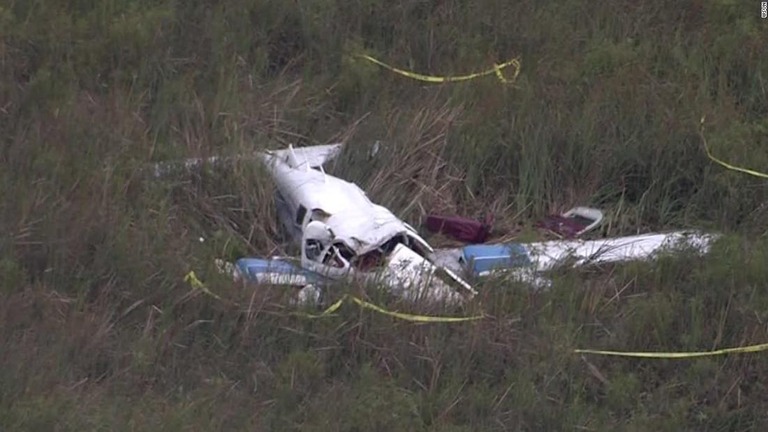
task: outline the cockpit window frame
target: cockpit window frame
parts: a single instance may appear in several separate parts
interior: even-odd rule
[[[303,205],[299,205],[297,209],[296,217],[294,223],[298,226],[302,226],[307,213],[307,209]]]
[[[337,246],[335,244],[331,244],[326,250],[321,253],[322,258],[321,263],[326,266],[332,267],[338,269],[346,269],[350,267],[350,261],[344,258]]]

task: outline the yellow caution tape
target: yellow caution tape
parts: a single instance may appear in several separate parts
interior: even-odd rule
[[[330,306],[321,313],[317,315],[300,313],[299,315],[309,318],[321,318],[330,316],[339,309],[344,302],[348,299],[362,307],[392,317],[412,322],[429,323],[448,323],[463,322],[477,320],[484,318],[483,315],[464,317],[444,317],[419,315],[390,311],[371,303],[365,301],[357,297],[349,295],[345,295],[339,300]]]
[[[434,323],[440,322],[444,323],[463,322],[477,320],[484,318],[483,315],[464,317],[439,317],[419,315],[388,311],[380,307],[362,300],[356,297],[350,296],[350,297],[354,302],[363,307],[392,317],[413,322]]]
[[[215,298],[220,300],[221,298],[217,295],[209,290],[198,278],[194,272],[195,271],[191,271],[184,277],[184,281],[190,284],[194,289],[198,289],[207,294]]]
[[[704,136],[704,123],[705,119],[704,115],[701,119],[701,130],[700,132],[706,153],[709,159],[715,162],[728,169],[735,171],[744,173],[758,177],[763,178],[768,178],[768,174],[732,165],[726,162],[721,160],[713,155],[710,150],[707,144],[706,140]]]
[[[615,356],[641,358],[668,359],[693,358],[740,353],[750,353],[768,350],[768,343],[756,345],[731,348],[702,352],[629,352],[607,351],[584,349],[577,349],[573,351],[576,353]]]
[[[503,63],[494,65],[491,69],[480,72],[467,75],[457,76],[433,76],[421,74],[396,68],[365,54],[359,54],[356,56],[362,58],[396,73],[409,78],[425,82],[438,83],[457,82],[470,80],[492,74],[495,74],[502,83],[507,84],[516,80],[520,72],[521,64],[518,58],[513,59]],[[502,75],[502,70],[510,66],[514,66],[515,70],[513,77],[510,81]]]
[[[333,315],[342,305],[346,299],[346,296],[340,299],[330,306],[320,314],[313,314],[297,312],[291,313],[294,315],[312,319],[328,317]]]
[[[396,318],[412,322],[433,323],[441,323],[462,322],[476,320],[484,318],[483,315],[466,317],[441,317],[418,315],[390,311],[351,295],[345,295],[340,299],[319,314],[293,313],[293,315],[297,315],[309,318],[321,318],[331,316],[338,310],[347,299],[351,300],[362,307]],[[192,270],[184,277],[184,281],[190,284],[194,289],[198,289],[207,294],[217,299],[222,300],[219,296],[209,290],[199,279]]]

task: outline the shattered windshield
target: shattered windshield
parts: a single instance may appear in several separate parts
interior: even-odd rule
[[[349,260],[351,256],[348,256],[351,251],[341,243],[337,243],[328,248],[322,260],[323,264],[334,267],[341,268],[347,267],[349,264]]]
[[[387,262],[387,258],[394,250],[399,243],[412,250],[422,257],[426,258],[426,252],[420,247],[418,243],[414,241],[406,234],[401,233],[392,237],[374,249],[362,254],[353,257],[350,260],[351,265],[358,270],[368,272],[377,270],[385,267]]]

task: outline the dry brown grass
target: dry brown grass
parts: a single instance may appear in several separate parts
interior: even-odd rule
[[[699,117],[708,114],[707,140],[716,153],[737,164],[765,167],[766,59],[758,55],[765,38],[750,6],[725,3],[619,2],[596,9],[589,1],[550,6],[540,2],[421,3],[257,2],[230,0],[214,5],[108,0],[95,9],[84,4],[15,2],[0,11],[0,115],[0,359],[0,427],[4,430],[279,430],[761,430],[766,423],[763,354],[680,361],[645,361],[573,356],[573,347],[639,350],[700,350],[766,341],[765,204],[768,200],[764,181],[727,172],[705,159],[697,132]],[[706,227],[729,233],[709,258],[681,257],[647,263],[554,274],[554,288],[543,293],[504,278],[478,281],[479,299],[460,313],[486,312],[487,319],[457,326],[415,325],[346,305],[334,317],[311,320],[292,315],[283,289],[240,286],[215,273],[212,259],[292,253],[278,238],[271,181],[257,164],[245,160],[158,180],[148,175],[147,164],[193,157],[244,155],[256,150],[343,141],[347,149],[332,172],[363,185],[374,200],[390,207],[416,227],[427,212],[496,217],[495,241],[538,238],[529,221],[575,204],[600,206],[608,215],[603,234],[613,235],[685,226]],[[521,55],[524,67],[515,87],[502,87],[493,79],[446,86],[426,86],[343,57],[349,49],[363,50],[402,67],[436,74],[481,69],[490,59]],[[392,308],[410,309],[372,288],[340,286],[338,292],[356,292]],[[194,269],[218,298],[190,288],[181,278]],[[377,139],[383,144],[373,159],[367,153]]]

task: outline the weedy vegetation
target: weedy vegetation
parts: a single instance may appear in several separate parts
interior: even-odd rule
[[[125,0],[79,1],[9,0],[0,5],[0,345],[0,430],[296,430],[300,431],[685,430],[763,430],[768,422],[768,352],[684,360],[649,360],[576,355],[575,347],[636,351],[695,351],[768,342],[768,182],[715,166],[704,154],[699,120],[706,115],[706,139],[715,154],[738,165],[768,171],[768,23],[760,19],[756,2],[686,0],[682,1],[402,1]],[[241,161],[218,169],[155,180],[146,170],[149,163],[343,140],[349,147],[332,171],[364,185],[374,200],[392,208],[417,227],[427,211],[496,216],[498,236],[532,239],[531,220],[580,203],[604,208],[608,220],[598,235],[624,235],[686,226],[725,233],[710,255],[666,257],[655,262],[558,272],[552,289],[538,292],[502,279],[479,282],[479,302],[446,315],[484,311],[488,318],[473,323],[417,325],[345,305],[335,317],[312,320],[289,314],[284,289],[235,285],[213,271],[213,258],[287,253],[276,224],[272,183],[257,164]],[[410,80],[353,56],[363,52],[402,68],[438,75],[468,74],[519,55],[523,67],[514,85],[503,86],[493,75],[464,83],[433,85]],[[194,269],[219,299],[191,289],[181,278]],[[393,309],[415,310],[371,291],[367,293]],[[367,157],[376,140],[380,149],[376,158]]]

